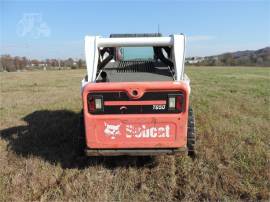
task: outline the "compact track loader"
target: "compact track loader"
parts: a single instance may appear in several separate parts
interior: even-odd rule
[[[159,34],[113,34],[108,38],[104,38],[96,36],[85,36],[85,50],[87,69],[87,75],[82,81],[82,95],[83,107],[81,119],[82,133],[79,138],[86,155],[90,156],[139,155],[173,154],[182,151],[187,151],[192,156],[195,151],[195,129],[193,111],[189,105],[190,87],[190,81],[188,77],[184,72],[185,52],[185,38],[183,34],[163,37]]]

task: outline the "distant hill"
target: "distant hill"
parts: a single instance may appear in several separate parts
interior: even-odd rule
[[[250,66],[269,66],[270,68],[270,47],[266,47],[258,50],[247,50],[243,51],[231,52],[213,56],[187,58],[186,62],[188,63],[186,64],[202,65],[219,66],[237,66],[241,65]]]

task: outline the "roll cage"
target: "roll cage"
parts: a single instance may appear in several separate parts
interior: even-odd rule
[[[90,82],[96,82],[96,78],[97,74],[101,71],[106,64],[113,60],[119,60],[119,47],[146,47],[148,46],[153,47],[154,53],[154,57],[156,60],[160,60],[169,67],[174,74],[174,80],[176,81],[187,80],[184,73],[185,51],[185,37],[183,34],[177,35],[172,35],[168,37],[163,37],[159,34],[112,34],[109,38],[105,38],[98,36],[85,36],[85,51],[87,70],[87,79],[83,79],[83,85]]]

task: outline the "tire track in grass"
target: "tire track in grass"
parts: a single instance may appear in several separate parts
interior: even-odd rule
[[[45,193],[52,189],[62,189],[62,185],[61,184],[62,180],[64,177],[66,173],[64,172],[66,171],[62,171],[61,175],[59,176],[53,184],[50,184],[50,185],[43,188],[40,194],[37,195],[32,197],[31,201],[42,201],[42,198]]]
[[[154,182],[151,187],[153,192],[149,193],[152,195],[151,200],[156,201],[174,201],[174,191],[176,188],[176,177],[175,173],[176,173],[175,161],[174,156],[163,155],[163,156],[156,157],[158,162],[158,166],[156,168],[152,169],[151,174],[148,176],[153,180],[154,178]]]
[[[176,160],[179,156],[177,155],[175,155],[171,157],[171,162],[172,160],[171,164],[172,164],[171,168],[172,184],[172,189],[170,195],[170,200],[168,201],[175,201],[175,193],[177,189],[177,175],[176,171],[177,173],[176,164]]]
[[[188,157],[186,153],[182,153],[175,156],[174,160],[175,168],[175,189],[173,195],[174,202],[175,201],[177,201],[185,199],[186,196],[185,191],[187,185],[189,184],[188,179],[188,172],[190,164],[188,163],[189,161]]]

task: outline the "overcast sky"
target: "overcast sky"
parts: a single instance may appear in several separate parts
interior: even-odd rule
[[[177,33],[184,33],[187,37],[187,56],[203,56],[217,54],[232,51],[263,48],[270,45],[270,1],[250,1],[244,0],[216,1],[212,0],[204,1],[105,1],[60,1],[45,0],[41,1],[1,1],[0,19],[1,23],[0,35],[1,39],[0,54],[7,54],[23,56],[40,59],[51,58],[65,58],[69,57],[80,58],[84,58],[84,35],[96,35],[107,36],[111,33],[138,33],[157,32],[159,23],[161,34],[166,35]]]

